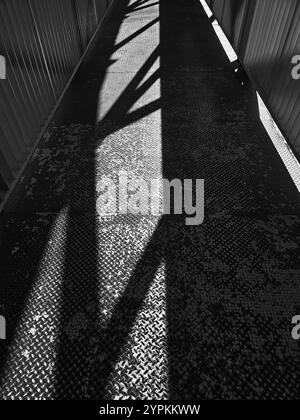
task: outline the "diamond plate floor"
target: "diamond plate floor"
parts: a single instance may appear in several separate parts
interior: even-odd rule
[[[94,44],[1,218],[1,262],[0,313],[7,317],[9,339],[1,342],[1,398],[6,399],[191,399],[296,398],[300,395],[300,344],[291,338],[291,318],[300,312],[299,194],[260,121],[255,92],[248,83],[242,85],[233,65],[229,62],[198,0],[118,0]],[[205,179],[205,220],[202,226],[186,227],[182,216],[119,216],[103,219],[98,213],[99,183],[103,175],[115,179],[121,171],[148,181],[156,178]]]

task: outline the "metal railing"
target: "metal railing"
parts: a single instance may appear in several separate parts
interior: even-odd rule
[[[0,82],[0,205],[7,193],[12,187],[34,147],[60,97],[103,18],[107,9],[113,0],[0,0],[0,51],[2,76]]]
[[[292,58],[300,54],[300,0],[206,0],[223,30],[233,46],[238,56],[257,88],[264,101],[267,105],[274,119],[299,158],[300,154],[300,80],[295,80],[292,76]]]

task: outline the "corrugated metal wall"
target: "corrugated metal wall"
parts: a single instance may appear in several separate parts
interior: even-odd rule
[[[65,87],[103,17],[112,0],[0,0],[0,56],[5,59],[7,80],[0,80],[0,204],[5,194],[11,187],[24,163],[32,151],[34,145]]]
[[[300,0],[207,0],[209,5],[222,28],[234,47],[241,61],[254,81],[262,97],[268,106],[275,120],[285,135],[290,144],[300,158],[300,80],[292,79],[292,57],[300,54]]]

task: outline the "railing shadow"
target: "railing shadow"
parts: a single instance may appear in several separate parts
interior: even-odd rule
[[[271,343],[295,356],[289,345],[288,335],[281,336],[275,333],[277,326],[289,321],[290,310],[285,307],[284,299],[279,299],[277,308],[273,309],[269,293],[272,286],[275,294],[279,281],[282,288],[289,282],[288,265],[299,267],[295,251],[288,252],[286,263],[282,264],[282,254],[279,250],[284,244],[284,235],[294,236],[288,224],[299,223],[299,219],[283,215],[283,210],[294,213],[299,205],[296,191],[259,120],[256,98],[251,90],[247,92],[236,77],[198,1],[162,0],[160,4],[160,25],[162,133],[163,175],[166,180],[206,179],[206,220],[202,226],[187,227],[183,216],[163,216],[138,263],[119,302],[116,307],[108,325],[100,336],[97,354],[89,384],[92,398],[107,398],[106,389],[112,372],[131,331],[160,263],[164,260],[166,268],[169,392],[169,399],[190,399],[260,397],[268,395],[266,368],[273,370],[272,378],[287,374],[291,383],[295,384],[288,370],[288,360],[279,360],[275,354],[268,358]],[[216,105],[212,116],[201,103],[201,99],[211,101],[210,105]],[[241,109],[234,99],[240,96],[246,109]],[[204,84],[219,92],[219,97],[204,88]],[[283,226],[275,228],[276,217],[283,221]],[[219,100],[226,98],[227,108],[221,108]],[[274,227],[277,234],[270,237],[266,232]],[[200,96],[202,88],[209,97]],[[214,75],[217,79],[217,85],[211,80]],[[249,127],[255,132],[249,136]],[[269,332],[264,326],[269,323]],[[261,186],[261,176],[265,180]],[[293,388],[288,391],[294,395]]]

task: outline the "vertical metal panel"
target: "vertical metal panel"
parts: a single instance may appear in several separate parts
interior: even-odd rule
[[[300,2],[295,0],[209,0],[209,4],[221,26],[234,47],[241,61],[254,81],[261,95],[268,106],[274,118],[289,142],[300,157],[300,81],[292,79],[292,57],[300,54]]]
[[[29,155],[43,127],[61,95],[80,59],[112,0],[0,0],[0,55],[5,57],[7,69],[7,80],[0,80],[0,204],[5,193],[12,185]]]

